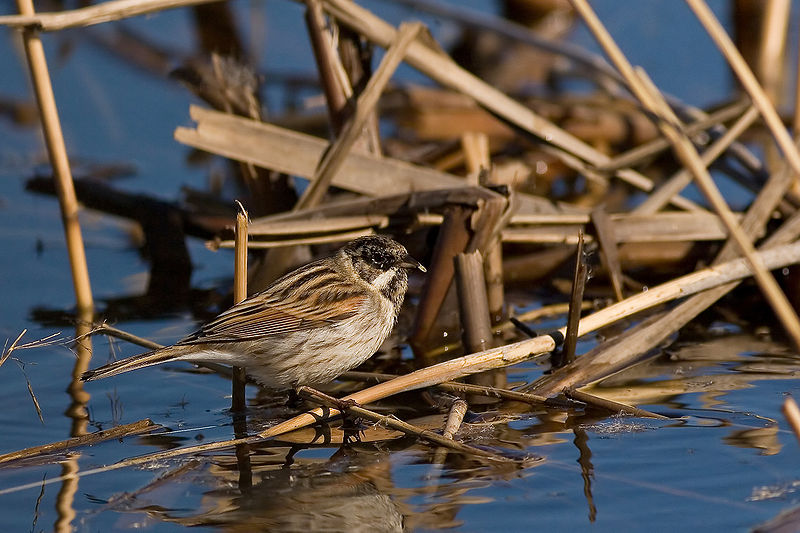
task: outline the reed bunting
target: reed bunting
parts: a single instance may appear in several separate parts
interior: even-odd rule
[[[266,289],[233,306],[197,331],[173,345],[117,361],[84,373],[81,380],[90,381],[169,361],[212,362],[244,367],[249,375],[268,388],[283,389],[329,382],[344,372],[358,366],[375,353],[394,327],[408,286],[408,269],[426,270],[402,245],[385,236],[366,236],[350,242],[330,257],[315,261],[283,276]]]

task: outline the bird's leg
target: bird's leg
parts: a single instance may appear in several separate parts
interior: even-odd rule
[[[293,409],[297,409],[300,405],[301,397],[297,389],[291,388],[288,392],[288,399],[286,404],[289,408]]]
[[[341,412],[342,420],[342,429],[344,433],[343,444],[348,445],[354,443],[361,442],[360,435],[363,431],[358,418],[353,418],[348,415],[348,411],[353,407],[359,407],[359,405],[355,400],[349,399],[338,399],[307,386],[304,386],[297,389],[297,394],[301,396],[330,407],[333,407]]]
[[[339,400],[339,409],[342,414],[343,445],[347,446],[353,444],[357,444],[361,442],[361,436],[364,428],[359,417],[354,417],[349,415],[349,408],[360,406],[355,400],[349,399]]]

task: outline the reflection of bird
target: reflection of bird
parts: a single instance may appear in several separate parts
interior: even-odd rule
[[[400,244],[385,236],[366,236],[350,242],[331,257],[315,261],[282,277],[266,289],[235,305],[191,335],[173,345],[114,362],[82,374],[85,382],[169,361],[214,362],[244,367],[250,375],[267,387],[279,389],[327,382],[364,362],[379,348],[394,326],[408,286],[407,268],[425,270]]]

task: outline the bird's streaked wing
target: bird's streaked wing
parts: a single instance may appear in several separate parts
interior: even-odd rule
[[[363,289],[355,284],[343,281],[337,272],[311,264],[317,268],[315,275],[305,277],[301,287],[296,286],[292,291],[278,290],[286,278],[279,280],[264,292],[253,296],[232,307],[204,326],[197,332],[182,340],[177,344],[193,344],[207,342],[224,342],[254,340],[268,336],[279,335],[335,323],[353,316],[368,298]]]

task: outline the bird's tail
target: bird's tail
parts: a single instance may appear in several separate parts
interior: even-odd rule
[[[177,346],[170,346],[164,348],[140,354],[107,364],[98,368],[84,372],[81,377],[81,381],[90,381],[104,378],[158,364],[170,361],[179,360],[188,352],[187,347]]]

